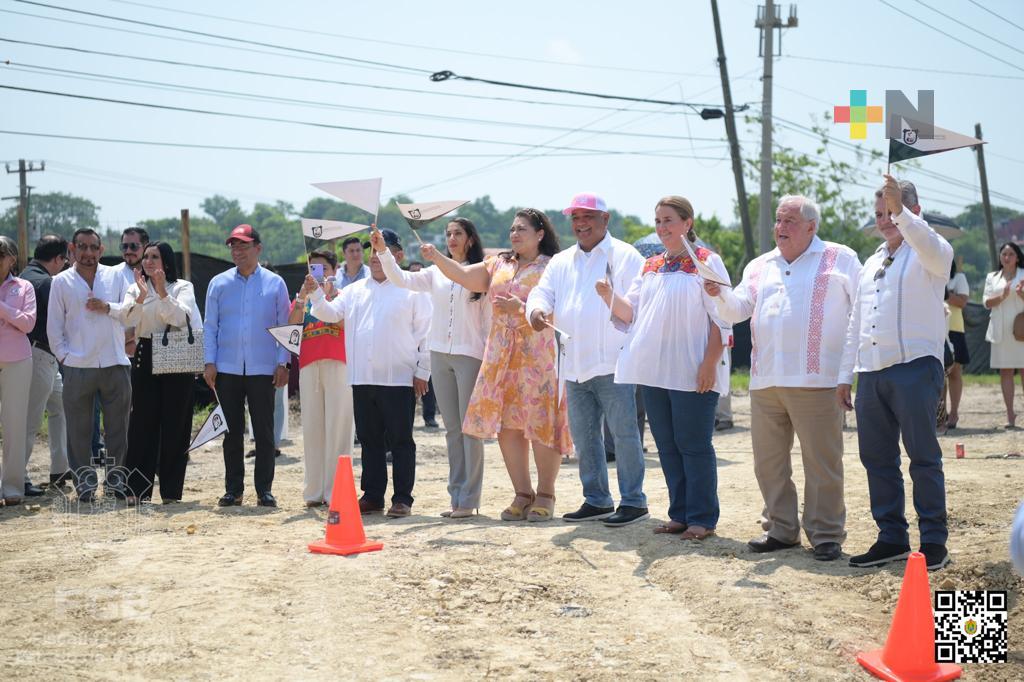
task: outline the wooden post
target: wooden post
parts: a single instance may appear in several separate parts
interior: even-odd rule
[[[990,257],[993,269],[999,269],[1000,265],[996,248],[993,221],[987,180],[987,176],[983,152],[983,145],[978,145],[973,148],[977,155],[977,160],[979,171],[984,213],[987,229]],[[982,138],[981,126],[978,122],[975,127],[976,139],[981,140]]]
[[[190,222],[189,209],[181,209],[181,244],[183,273],[184,279],[191,281],[190,236]]]
[[[28,248],[27,218],[24,203],[19,203],[17,213],[18,230],[17,235],[17,244],[19,253],[18,262],[18,267],[19,271],[25,268],[27,264]]]

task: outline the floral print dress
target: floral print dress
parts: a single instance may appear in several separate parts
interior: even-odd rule
[[[493,256],[484,261],[491,275],[489,295],[493,308],[492,322],[486,345],[482,364],[463,425],[464,434],[482,438],[493,438],[502,429],[522,430],[528,440],[535,440],[564,454],[572,451],[565,400],[559,401],[558,381],[556,369],[556,342],[553,330],[533,331],[522,312],[506,313],[494,304],[495,297],[512,294],[524,301],[538,282],[551,257],[540,255],[532,262],[520,268],[517,260]]]

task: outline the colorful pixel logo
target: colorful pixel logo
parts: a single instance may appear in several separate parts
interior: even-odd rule
[[[849,123],[849,133],[850,139],[867,140],[867,124],[872,123],[883,123],[883,106],[867,106],[867,90],[850,90],[850,106],[834,106],[834,123]]]
[[[849,139],[867,140],[868,124],[885,124],[885,138],[903,139],[909,137],[916,139],[933,139],[934,121],[934,90],[917,90],[918,105],[913,105],[901,90],[886,90],[885,107],[867,104],[867,90],[849,90],[849,105],[834,105],[833,119],[835,124],[849,124]]]

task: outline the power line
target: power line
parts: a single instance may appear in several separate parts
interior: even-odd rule
[[[998,44],[1021,54],[1024,54],[1024,50],[1018,48],[1002,41],[980,30],[973,27],[970,23],[961,21],[938,9],[927,4],[921,0],[914,0],[919,4],[928,9],[952,21],[965,28],[993,41]]]
[[[992,15],[1004,22],[1020,30],[1024,31],[1024,26],[1019,25],[1000,15],[996,13],[989,8],[980,3],[975,0],[969,0],[973,4]]]
[[[278,153],[302,155],[328,155],[364,157],[424,158],[507,158],[507,154],[493,153],[451,153],[391,152],[281,148],[176,142],[115,138],[9,130],[0,130],[0,134],[81,141],[189,149],[257,152],[262,153]],[[604,151],[554,152],[547,154],[530,155],[526,158],[539,158],[543,156],[566,157],[578,157],[636,155],[671,158],[688,158],[706,160],[718,159],[715,157],[690,156],[676,153],[683,150],[644,151],[640,150]]]
[[[867,67],[931,73],[972,77],[982,77],[1015,80],[1024,80],[1024,76],[1017,76],[975,72],[945,70],[923,67],[902,66],[893,64],[870,63],[854,61],[813,57],[789,54],[784,54],[785,58],[814,62],[845,65],[850,66],[862,66]]]
[[[607,65],[583,64],[563,62],[554,60],[506,55],[501,54],[441,47],[357,36],[256,21],[167,7],[128,0],[107,0],[114,3],[136,6],[161,11],[226,21],[236,24],[242,24],[309,34],[384,45],[462,55],[575,68],[595,69],[603,71],[616,71],[685,77],[713,78],[715,75],[687,72],[678,72]]]
[[[497,101],[523,104],[585,109],[620,111],[618,107],[607,107],[598,105],[518,99],[498,96],[489,96],[444,92],[367,83],[353,82],[307,76],[303,76],[221,66],[96,50],[64,45],[58,45],[21,40],[0,36],[0,42],[5,42],[70,52],[176,66],[289,80],[399,92],[488,101]],[[663,113],[674,115],[694,115],[692,111],[674,110]]]
[[[990,53],[955,36],[924,21],[918,17],[910,14],[892,4],[886,0],[878,0],[883,4],[889,7],[895,11],[955,41],[960,44],[1005,64],[1019,71],[1024,71],[1024,68]],[[27,1],[25,0],[16,0],[19,1]]]
[[[125,77],[29,64],[19,64],[15,67],[9,60],[3,63],[9,65],[10,70],[30,72],[49,72],[64,77],[103,82],[123,83],[139,87],[200,93],[217,97],[274,102],[294,106],[335,109],[347,111],[471,124],[559,131],[572,130],[564,127],[510,121],[505,121],[433,114],[419,112],[335,104],[330,102],[279,97],[257,93],[250,93]],[[679,136],[650,133],[637,133],[609,130],[593,132],[600,134],[656,139],[683,140],[690,138]],[[721,138],[691,138],[698,141],[721,141]]]
[[[13,0],[19,3],[87,16],[154,28],[249,45],[271,48],[294,53],[336,59],[342,61],[406,71],[410,73],[427,74],[428,70],[383,62],[352,57],[330,53],[258,41],[226,35],[171,26],[154,22],[150,22],[72,8],[30,0]]]

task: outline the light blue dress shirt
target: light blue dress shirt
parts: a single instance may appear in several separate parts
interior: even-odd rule
[[[256,270],[247,278],[240,275],[236,267],[217,275],[209,283],[206,300],[204,327],[205,362],[215,364],[218,372],[239,375],[272,375],[278,365],[285,365],[288,360],[288,352],[274,340],[266,328],[287,324],[289,313],[289,300],[286,285],[281,277],[257,265]]]

